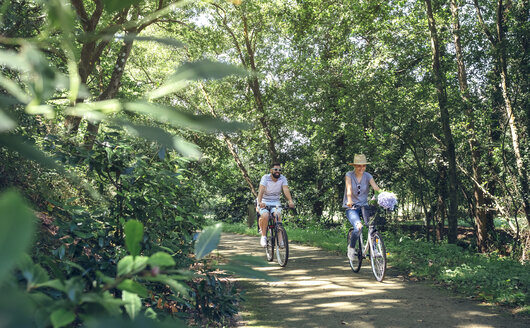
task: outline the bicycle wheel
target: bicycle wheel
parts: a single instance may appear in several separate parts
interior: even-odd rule
[[[353,272],[357,273],[360,270],[362,262],[362,244],[360,238],[357,239],[359,240],[355,243],[355,247],[357,251],[357,255],[353,257],[353,260],[348,258],[350,266]],[[348,233],[347,241],[347,245],[350,245],[350,241],[352,237],[353,232],[352,228]]]
[[[281,224],[278,224],[276,232],[276,236],[275,241],[276,239],[276,255],[278,264],[283,267],[287,264],[288,261],[289,251],[288,239],[287,234],[284,228]]]
[[[273,230],[269,228],[267,228],[267,234],[266,232],[267,238],[267,245],[265,249],[267,261],[271,262],[273,260],[274,254],[274,239],[275,241]]]
[[[382,238],[379,232],[376,232],[371,235],[372,240],[370,254],[371,264],[374,275],[377,281],[381,282],[384,278],[386,270],[386,249]]]

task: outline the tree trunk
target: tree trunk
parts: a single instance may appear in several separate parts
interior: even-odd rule
[[[260,122],[262,126],[264,133],[268,143],[268,151],[270,156],[273,163],[278,162],[278,155],[275,147],[275,143],[269,126],[267,116],[264,107],[262,99],[263,99],[258,78],[257,77],[257,71],[255,61],[255,51],[252,46],[249,36],[248,31],[248,26],[246,16],[242,13],[242,18],[244,30],[245,44],[247,50],[248,56],[248,63],[253,75],[249,80],[249,85],[253,93],[256,104],[256,108],[260,116]]]
[[[244,40],[244,44],[246,51],[246,56],[233,30],[228,24],[226,11],[220,6],[216,4],[212,4],[216,9],[218,15],[222,21],[223,26],[230,35],[241,62],[243,66],[250,70],[253,75],[248,80],[249,87],[252,91],[256,105],[256,109],[259,115],[259,121],[262,127],[267,143],[267,149],[272,162],[278,162],[278,154],[275,145],[274,138],[269,125],[269,121],[264,108],[263,99],[260,87],[260,82],[257,76],[257,70],[255,62],[255,50],[252,44],[251,37],[249,36],[247,19],[244,13],[241,11],[241,17],[243,29]]]
[[[78,70],[81,84],[86,84],[87,81],[96,63],[100,57],[103,51],[109,43],[109,40],[96,40],[89,40],[81,45],[80,60],[78,66]],[[91,16],[89,16],[82,0],[70,0],[72,6],[76,12],[82,27],[84,33],[89,34],[94,33],[102,15],[104,6],[102,0],[94,0],[95,8]],[[81,117],[75,116],[67,116],[65,120],[65,125],[67,133],[71,135],[77,134],[80,125]],[[119,16],[117,22],[118,24],[122,23],[126,13]],[[76,103],[81,102],[83,99],[77,99]]]
[[[467,74],[463,56],[460,35],[459,8],[456,0],[451,0],[451,9],[453,21],[453,34],[458,71],[458,76],[460,91],[465,112],[468,118],[467,130],[468,134],[468,143],[470,148],[471,158],[472,175],[474,179],[478,184],[482,184],[483,179],[480,170],[480,151],[476,136],[474,121],[475,122],[473,105],[471,101],[467,79]],[[490,249],[491,238],[494,233],[494,225],[492,219],[486,215],[486,207],[484,199],[484,193],[477,184],[473,183],[473,203],[474,201],[473,215],[475,226],[477,233],[477,247],[480,252],[486,252]]]
[[[123,41],[122,46],[118,54],[111,78],[105,90],[98,96],[98,101],[106,100],[115,98],[121,85],[121,81],[127,61],[130,55],[132,49],[133,41],[131,38]],[[92,150],[94,142],[99,130],[100,122],[88,122],[87,131],[84,137],[84,145],[86,149]],[[136,34],[138,31],[133,31],[127,34]]]
[[[229,136],[223,132],[222,135],[227,147],[243,177],[249,186],[251,192],[254,198],[257,199],[257,193],[248,173],[239,156],[236,151],[234,146]],[[201,81],[200,86],[209,108],[212,116],[217,117],[217,114],[203,83]]]
[[[512,144],[516,162],[516,170],[517,168],[519,186],[516,186],[519,194],[522,199],[524,209],[527,221],[530,225],[530,198],[528,178],[528,173],[523,163],[523,159],[520,151],[519,136],[518,128],[516,123],[516,119],[513,112],[512,103],[509,94],[509,82],[504,35],[504,29],[503,22],[505,18],[504,13],[505,7],[502,0],[497,0],[496,17],[496,39],[492,34],[487,27],[484,22],[478,0],[474,0],[476,12],[484,33],[490,42],[496,55],[500,70],[500,75],[502,91],[502,95],[504,100],[504,107],[512,138]]]
[[[425,0],[426,10],[428,19],[428,23],[431,40],[432,56],[432,65],[436,91],[441,115],[441,120],[444,136],[444,141],[446,149],[446,158],[449,164],[448,180],[449,184],[449,200],[448,223],[448,243],[456,243],[457,237],[457,217],[458,195],[455,147],[450,126],[449,114],[447,106],[447,97],[445,87],[445,79],[440,60],[440,53],[436,25],[433,14],[431,0]]]

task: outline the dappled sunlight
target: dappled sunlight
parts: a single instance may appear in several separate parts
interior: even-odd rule
[[[456,317],[457,318],[467,318],[475,316],[490,317],[494,317],[498,316],[497,314],[489,313],[485,313],[481,311],[467,311],[465,312],[452,314],[452,316]]]
[[[372,299],[371,303],[397,303],[402,301],[398,299]]]
[[[353,273],[345,256],[335,255],[316,248],[291,244],[288,265],[282,269],[275,260],[263,266],[253,268],[265,272],[278,281],[270,281],[246,279],[252,286],[246,292],[246,297],[256,300],[270,310],[252,314],[252,320],[245,323],[250,327],[310,327],[315,328],[326,327],[394,327],[398,328],[417,327],[494,327],[487,322],[497,316],[476,305],[471,309],[468,304],[443,316],[447,319],[442,325],[437,314],[443,312],[450,301],[443,297],[431,297],[431,288],[420,283],[408,283],[388,270],[384,282],[380,283],[374,279],[369,260],[364,260],[359,273]],[[218,251],[225,257],[238,254],[252,254],[265,259],[265,252],[258,244],[258,239],[253,237],[237,236],[226,243],[222,242]],[[264,313],[275,313],[271,317]]]
[[[303,270],[300,269],[296,270],[290,270],[290,274],[300,275],[303,274],[308,274],[308,270]],[[306,277],[300,277],[300,279],[304,279]]]
[[[317,305],[317,307],[322,308],[332,308],[335,310],[343,311],[359,309],[361,305],[355,305],[350,302],[335,302],[331,303],[322,303]]]
[[[303,286],[317,286],[326,284],[330,284],[329,283],[328,281],[312,280],[306,280],[304,281],[300,281],[295,283],[296,285]]]
[[[359,291],[345,290],[342,290],[338,291],[328,292],[327,295],[333,297],[342,297],[355,296],[360,295],[364,293],[364,291]]]

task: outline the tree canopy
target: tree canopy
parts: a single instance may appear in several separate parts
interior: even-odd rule
[[[212,221],[245,222],[249,205],[255,204],[260,179],[274,161],[282,163],[302,221],[327,226],[341,223],[344,177],[355,154],[364,153],[371,162],[367,169],[382,188],[398,194],[399,208],[393,218],[396,224],[413,223],[423,225],[426,240],[459,243],[458,226],[473,228],[472,249],[484,253],[497,251],[523,261],[530,258],[530,117],[529,2],[524,0],[501,1],[425,1],[219,0],[200,1],[144,0],[0,0],[0,212],[4,212],[6,229],[17,234],[0,238],[0,245],[16,244],[15,254],[0,254],[0,283],[22,279],[7,274],[16,269],[26,280],[27,288],[42,304],[54,297],[57,302],[40,307],[46,323],[58,328],[91,317],[96,305],[116,315],[124,303],[128,316],[163,317],[161,309],[191,308],[186,288],[201,291],[186,270],[215,247],[220,227],[208,227],[196,243],[197,233]],[[196,305],[195,310],[210,318],[226,314]],[[154,294],[151,307],[141,306],[148,290]],[[8,215],[20,217],[22,227],[16,228]],[[22,305],[25,298],[9,287]],[[42,287],[55,290],[56,296],[42,291]],[[38,218],[35,225],[30,207]],[[33,240],[35,248],[26,255]]]

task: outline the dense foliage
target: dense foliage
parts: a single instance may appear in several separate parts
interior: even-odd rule
[[[223,325],[223,319],[235,313],[239,297],[234,287],[210,273],[210,263],[201,259],[216,245],[220,227],[211,227],[196,240],[207,219],[236,223],[245,220],[255,199],[259,181],[271,162],[280,161],[297,205],[297,217],[292,221],[307,230],[304,239],[341,223],[344,176],[355,153],[365,153],[371,163],[367,169],[383,189],[396,193],[400,202],[391,224],[421,223],[422,238],[435,242],[426,255],[443,258],[459,250],[443,242],[460,245],[457,222],[473,227],[469,251],[487,254],[467,264],[439,262],[420,275],[431,276],[450,285],[469,285],[467,272],[478,270],[493,251],[511,259],[490,260],[492,267],[528,261],[530,252],[530,120],[529,1],[352,1],[294,0],[288,1],[58,0],[0,0],[0,289],[15,300],[0,307],[12,320],[27,320],[26,311],[37,311],[40,326],[95,325],[162,325],[164,319],[186,318],[194,323]],[[528,303],[526,291],[508,296],[491,296],[495,283],[486,272],[476,282],[485,297],[512,304]],[[507,290],[520,289],[524,274],[503,277]],[[416,241],[402,244],[404,254],[424,244]],[[234,272],[253,259],[239,258],[230,268]],[[100,312],[111,318],[96,317]]]

